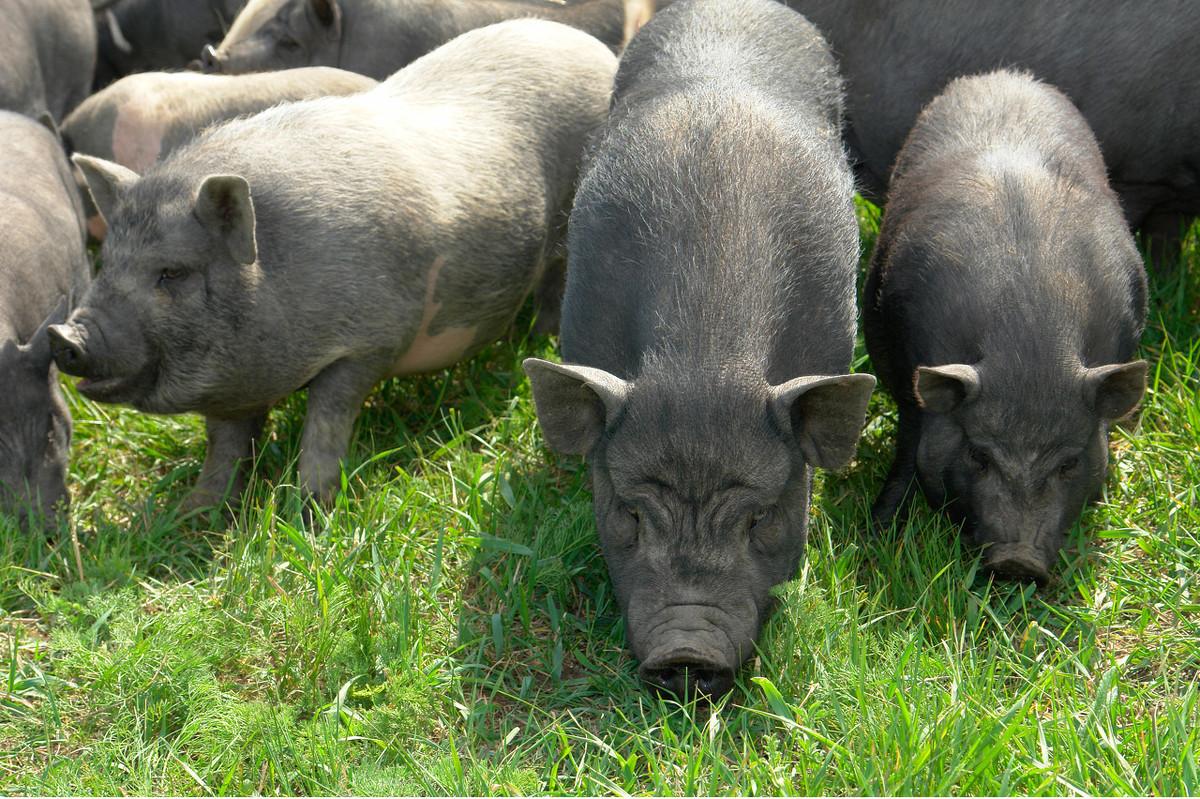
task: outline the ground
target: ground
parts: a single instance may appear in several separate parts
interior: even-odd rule
[[[0,524],[0,792],[54,794],[895,793],[1200,794],[1200,230],[1194,227],[1180,267],[1155,273],[1143,354],[1154,365],[1141,416],[1114,433],[1107,491],[1073,530],[1054,583],[1044,589],[992,581],[978,572],[978,555],[946,520],[920,503],[905,528],[874,536],[866,512],[889,464],[895,421],[894,405],[878,391],[856,461],[845,472],[819,476],[808,555],[732,694],[712,709],[651,698],[638,682],[596,540],[584,465],[545,450],[519,361],[527,355],[555,356],[554,339],[535,335],[527,313],[511,337],[450,372],[384,384],[365,408],[337,506],[307,523],[293,484],[303,395],[277,409],[246,505],[230,524],[216,515],[181,518],[177,505],[200,469],[205,443],[198,417],[155,417],[70,397],[75,426],[70,533],[43,539]],[[867,247],[879,214],[860,205]],[[871,368],[860,345],[856,369]]]

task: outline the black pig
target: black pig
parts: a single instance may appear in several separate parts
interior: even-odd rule
[[[841,85],[832,56],[818,33],[801,16],[770,0],[679,0],[653,18],[631,42],[618,69],[611,118],[593,148],[570,221],[568,284],[562,322],[563,363],[525,361],[546,443],[560,452],[589,455],[599,537],[643,679],[680,695],[719,695],[731,688],[736,668],[749,656],[771,605],[770,588],[793,577],[805,547],[813,467],[839,468],[853,456],[874,378],[849,373],[856,322],[854,291],[858,244],[851,173],[840,141]]]
[[[907,500],[914,475],[933,506],[946,505],[985,548],[984,566],[1003,575],[1046,581],[1065,534],[1088,499],[1100,491],[1107,467],[1108,424],[1130,413],[1142,397],[1148,365],[1132,359],[1145,321],[1145,271],[1108,181],[1099,148],[1083,117],[1060,92],[1021,73],[1003,71],[954,81],[921,114],[896,163],[888,205],[865,292],[864,323],[868,347],[881,380],[898,401],[900,418],[896,460],[875,506],[876,519],[886,524]]]

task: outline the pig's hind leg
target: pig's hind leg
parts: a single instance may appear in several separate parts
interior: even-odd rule
[[[308,407],[302,434],[299,474],[302,489],[323,504],[328,504],[335,497],[340,486],[341,462],[347,453],[354,424],[366,397],[387,370],[383,364],[344,360],[330,365],[310,382],[308,390]]]
[[[898,520],[902,522],[906,515],[916,487],[916,470],[917,450],[920,438],[920,410],[913,408],[907,408],[902,404],[899,410],[896,453],[883,487],[872,506],[872,521],[877,531],[885,530]]]
[[[246,487],[246,470],[253,457],[256,444],[265,424],[267,413],[263,412],[239,419],[229,420],[206,416],[207,450],[205,459],[197,484],[185,499],[181,508],[185,512],[218,506],[228,498],[236,502]]]

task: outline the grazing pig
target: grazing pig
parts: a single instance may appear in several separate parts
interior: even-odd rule
[[[113,161],[135,172],[142,172],[206,128],[215,123],[251,114],[281,103],[327,96],[352,94],[372,88],[377,82],[359,74],[325,67],[317,67],[241,76],[151,72],[128,76],[85,100],[64,122],[62,133],[68,150]],[[89,196],[84,197],[90,235],[98,242],[104,239],[103,221],[91,205]]]
[[[574,0],[565,4],[548,0],[250,0],[218,47],[206,47],[200,61],[207,72],[240,73],[318,65],[333,66],[367,75],[381,80],[426,53],[464,32],[503,20],[521,17],[538,17],[557,21],[587,31],[614,48],[622,43],[625,19],[624,0]]]
[[[1193,0],[1161,0],[1152,4],[1104,0],[787,0],[789,5],[805,14],[829,38],[847,79],[848,144],[860,164],[861,183],[877,197],[883,197],[888,172],[919,111],[953,78],[1005,67],[1023,68],[1059,88],[1076,104],[1095,132],[1130,227],[1140,228],[1163,256],[1172,252],[1186,219],[1200,213],[1200,60],[1196,55],[1200,34],[1200,14]]]
[[[436,50],[367,93],[287,104],[210,129],[140,176],[114,163],[76,155],[110,230],[102,251],[104,268],[67,324],[50,328],[60,369],[83,378],[77,386],[85,396],[161,414],[198,411],[206,416],[210,448],[189,506],[208,506],[241,483],[241,468],[272,404],[307,385],[308,401],[299,466],[303,488],[326,500],[339,486],[339,467],[364,398],[381,379],[446,368],[502,335],[535,283],[564,226],[585,138],[604,118],[616,63],[613,54],[588,34],[547,21],[521,19],[473,31]]]
[[[39,521],[53,524],[67,496],[65,484],[72,421],[60,392],[46,325],[66,319],[69,298],[81,295],[91,273],[84,245],[81,211],[70,168],[57,137],[40,124],[16,113],[0,111],[0,238],[4,241],[0,251],[0,512],[18,517],[25,524],[36,527]]]
[[[563,365],[531,358],[525,362],[546,443],[556,451],[589,457],[598,534],[643,680],[680,696],[719,695],[731,688],[736,670],[750,654],[772,603],[770,588],[793,577],[804,552],[814,467],[839,468],[852,458],[875,378],[848,373],[855,338],[855,282],[858,246],[851,171],[840,143],[841,84],[832,56],[818,32],[799,15],[770,0],[678,0],[651,20],[627,47],[616,78],[612,116],[590,153],[570,221],[568,278],[562,324]]]
[[[88,95],[96,59],[96,45],[92,14],[88,0],[9,0],[0,10],[0,109],[19,112],[35,118],[48,112],[57,123]]]
[[[887,208],[865,291],[864,323],[868,348],[880,378],[898,402],[900,416],[896,459],[875,507],[876,520],[887,524],[908,499],[914,474],[933,506],[945,506],[985,548],[984,566],[1000,574],[1046,581],[1066,532],[1088,499],[1101,489],[1107,468],[1108,424],[1132,412],[1143,394],[1147,364],[1132,360],[1145,320],[1146,293],[1144,268],[1106,179],[1103,158],[1085,120],[1064,95],[1022,73],[1003,71],[954,81],[921,114],[897,161]]]
[[[182,69],[198,59],[203,48],[220,41],[247,0],[100,0],[92,0],[97,13],[98,54],[94,86],[97,91],[124,76],[139,72]]]

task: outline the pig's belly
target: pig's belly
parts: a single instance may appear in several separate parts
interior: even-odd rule
[[[452,366],[464,357],[473,346],[479,333],[478,325],[441,325],[435,334],[431,330],[444,304],[435,300],[438,279],[446,260],[439,256],[431,265],[428,273],[422,317],[417,333],[405,351],[395,362],[392,369],[394,376],[433,371]]]
[[[406,351],[393,365],[393,374],[402,375],[433,371],[453,366],[465,356],[475,343],[478,333],[478,327],[447,327],[432,336],[428,331],[428,319],[423,319],[422,326],[413,342]]]

